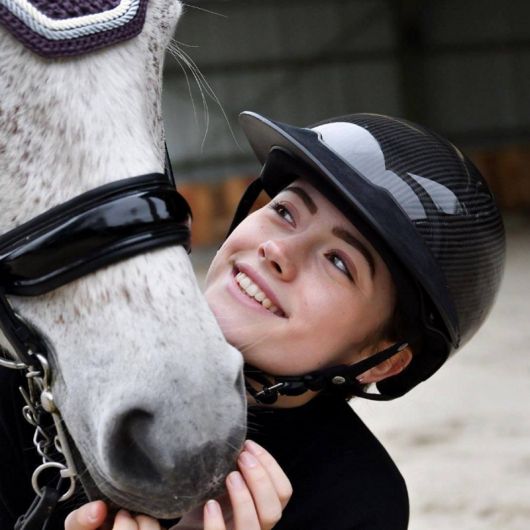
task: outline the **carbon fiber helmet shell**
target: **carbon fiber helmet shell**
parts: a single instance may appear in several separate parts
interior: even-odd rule
[[[394,261],[406,272],[418,288],[417,326],[422,335],[422,351],[415,351],[412,362],[402,373],[378,383],[379,392],[396,398],[432,375],[446,360],[472,337],[484,321],[494,302],[503,273],[505,257],[505,235],[502,219],[488,186],[476,167],[452,144],[428,129],[405,120],[374,114],[354,114],[331,119],[307,128],[301,128],[274,121],[252,112],[240,114],[240,123],[258,159],[264,166],[260,177],[264,189],[273,197],[294,178],[275,162],[275,153],[281,151],[290,155],[295,162],[310,170],[318,188],[336,204],[341,203],[341,210],[363,232],[360,222],[378,242],[375,246],[387,263]]]

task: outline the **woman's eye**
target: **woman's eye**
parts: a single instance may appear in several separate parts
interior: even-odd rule
[[[284,219],[289,223],[293,225],[295,224],[295,221],[288,208],[284,205],[280,203],[274,202],[270,203],[270,208],[274,210],[278,215]]]
[[[326,256],[329,261],[340,271],[344,274],[351,280],[353,281],[353,278],[345,262],[338,254],[334,253],[328,253]]]

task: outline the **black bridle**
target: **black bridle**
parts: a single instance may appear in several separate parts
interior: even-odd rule
[[[76,472],[74,460],[59,412],[55,405],[50,386],[51,376],[48,360],[51,348],[43,335],[13,309],[8,296],[37,296],[47,293],[96,270],[119,261],[154,249],[180,244],[190,251],[191,210],[185,199],[177,192],[168,158],[165,173],[154,173],[125,179],[93,189],[43,213],[18,227],[0,236],[0,327],[13,351],[0,350],[0,366],[25,371],[29,388],[21,389],[26,405],[22,411],[26,420],[35,427],[34,443],[44,462],[33,473],[32,484],[37,496],[31,507],[17,522],[16,530],[42,529],[58,501],[69,499],[75,490]],[[50,468],[58,470],[60,477],[56,486],[39,487],[38,481],[39,473]],[[43,427],[52,415],[56,433],[52,438]],[[55,461],[57,452],[61,454],[65,463]],[[70,480],[70,485],[65,493],[64,482]]]

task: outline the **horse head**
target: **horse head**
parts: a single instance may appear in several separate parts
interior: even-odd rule
[[[227,344],[198,287],[185,247],[160,245],[155,249],[114,261],[35,296],[5,290],[9,304],[48,346],[53,398],[86,469],[86,487],[93,487],[113,502],[128,509],[163,518],[175,517],[218,492],[244,438],[246,413],[239,352]],[[161,80],[164,52],[183,8],[177,0],[87,0],[60,2],[53,0],[0,0],[0,190],[0,235],[26,227],[32,218],[49,219],[50,211],[64,203],[133,176],[157,174],[160,181],[164,168],[164,135],[161,114]],[[13,353],[13,344],[0,332],[0,346]],[[59,260],[60,248],[50,260]]]

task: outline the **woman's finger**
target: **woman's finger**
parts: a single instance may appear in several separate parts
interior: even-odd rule
[[[267,472],[273,484],[283,509],[284,509],[289,500],[292,495],[292,486],[287,476],[277,462],[268,451],[255,442],[247,439],[244,446],[244,449],[256,457]]]
[[[242,475],[237,470],[228,475],[226,483],[233,511],[234,530],[261,530],[261,526],[251,493],[248,488]]]
[[[205,505],[203,510],[204,530],[226,530],[226,527],[222,511],[219,503],[215,500],[209,500]]]
[[[78,509],[70,513],[65,520],[65,530],[95,530],[103,524],[107,514],[107,507],[103,501],[96,501],[84,505]]]
[[[135,519],[137,524],[138,530],[162,530],[162,528],[157,520],[147,516],[143,515],[139,515],[135,517]]]
[[[114,523],[111,530],[140,530],[136,520],[125,510],[119,510],[115,517]]]
[[[270,529],[280,520],[282,513],[282,506],[278,494],[272,481],[267,471],[257,458],[248,451],[243,450],[238,459],[238,465],[245,480],[247,486],[251,494],[260,524],[259,529]]]

